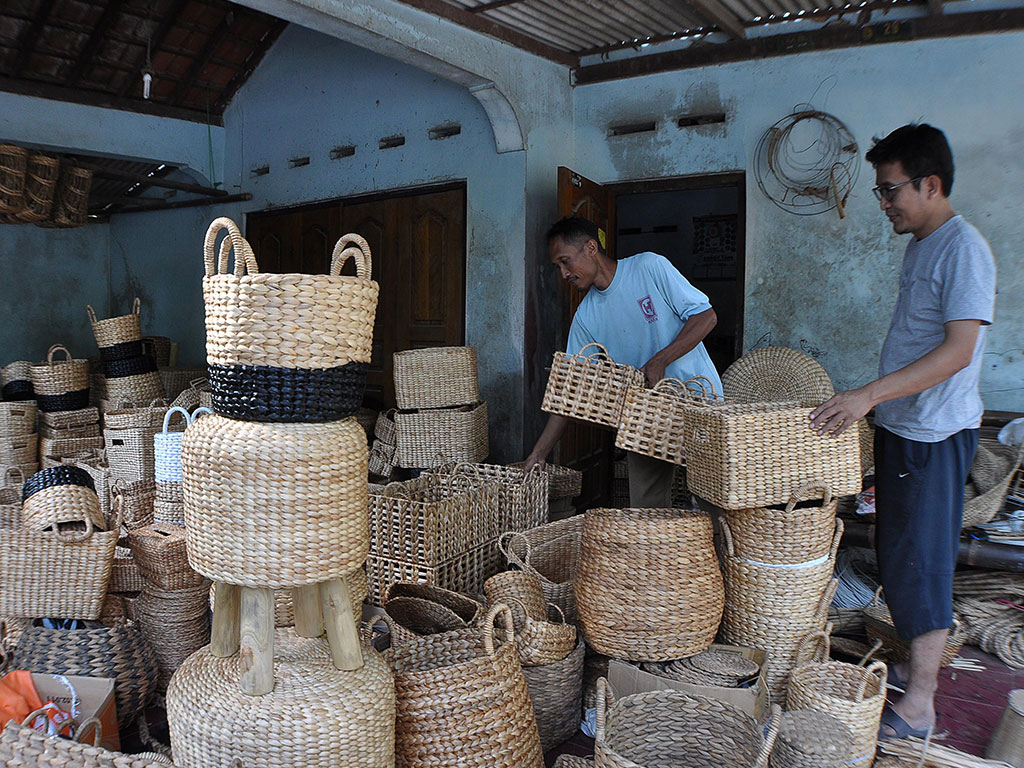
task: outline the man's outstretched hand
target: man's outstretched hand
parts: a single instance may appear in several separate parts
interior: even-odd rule
[[[870,411],[872,404],[864,389],[857,389],[838,393],[814,410],[810,415],[812,429],[821,434],[828,434],[832,436],[838,436],[851,427]]]
[[[667,365],[663,364],[656,355],[644,365],[640,370],[644,373],[647,387],[653,387],[659,381],[664,378]]]

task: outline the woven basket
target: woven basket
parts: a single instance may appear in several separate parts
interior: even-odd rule
[[[1006,705],[985,753],[986,758],[993,760],[1002,760],[1012,765],[1018,765],[1024,762],[1024,707],[1024,689],[1014,689],[1009,691]]]
[[[24,631],[12,660],[12,667],[41,673],[109,678],[114,680],[118,721],[123,729],[132,723],[149,701],[156,689],[158,672],[153,650],[138,629],[129,625],[71,630],[54,630],[32,625]]]
[[[477,622],[485,612],[483,605],[467,595],[434,585],[415,582],[394,582],[388,588],[385,600],[385,607],[389,601],[399,598],[412,598],[434,603],[456,615],[465,626],[469,626]]]
[[[101,438],[99,442],[102,443],[102,432],[98,420],[93,422],[61,429],[54,429],[41,425],[39,431],[40,438],[55,441],[73,440],[87,438]],[[85,410],[95,410],[93,409],[82,409]],[[81,411],[69,412],[76,413]]]
[[[202,377],[192,380],[189,386],[178,395],[171,404],[172,406],[181,407],[191,412],[195,408],[199,406],[212,407],[212,396],[209,391],[209,384],[205,373]]]
[[[588,509],[583,523],[580,562],[573,582],[579,615],[588,644],[601,653],[627,660],[673,660],[706,650],[713,641],[722,617],[725,595],[713,541],[711,516],[704,512],[662,509]]]
[[[390,626],[392,644],[410,642],[418,637],[467,628],[467,623],[451,610],[437,603],[414,597],[399,596],[386,598],[384,608],[392,622]]]
[[[374,441],[369,453],[368,460],[368,469],[371,474],[388,479],[394,469],[395,451],[395,446],[384,442],[378,439]]]
[[[605,348],[599,344],[593,343],[585,346],[575,355],[555,351],[542,405],[542,411],[616,428],[619,424],[626,392],[629,386],[643,386],[644,376],[642,372],[631,366],[612,361]],[[586,353],[593,346],[593,352]]]
[[[135,374],[114,377],[106,376],[107,399],[117,402],[127,402],[139,407],[156,399],[165,400],[165,393],[160,375],[149,357],[145,357],[150,363],[142,363],[137,366],[142,372]],[[143,370],[147,368],[152,368],[152,370]]]
[[[837,501],[832,498],[829,484],[824,481],[810,481],[796,491],[785,507],[765,507],[727,512],[726,515],[737,557],[768,564],[799,564],[827,556],[833,544]],[[823,497],[815,497],[818,490],[822,491]],[[798,503],[802,499],[813,499],[809,502]]]
[[[377,417],[374,426],[374,436],[383,442],[394,446],[397,441],[395,422],[394,421],[395,409],[388,409],[390,410],[380,412]]]
[[[843,722],[827,714],[808,710],[796,710],[783,713],[781,720],[778,737],[770,757],[770,768],[843,768],[847,758],[852,752],[853,746],[852,734]]]
[[[856,430],[848,430],[837,437],[817,434],[810,426],[809,415],[814,407],[796,402],[711,405],[696,405],[691,402],[685,405],[687,425],[684,435],[688,486],[695,494],[725,509],[745,509],[785,503],[807,481],[821,477],[828,478],[835,496],[847,495],[861,491],[859,447]]]
[[[183,432],[169,431],[170,422],[174,414],[182,415],[184,425],[190,425],[199,415],[213,412],[209,409],[199,407],[191,414],[183,408],[173,407],[168,409],[163,419],[162,431],[153,434],[154,450],[154,466],[155,478],[158,484],[173,483],[181,483],[182,479],[181,466],[181,445],[183,437]]]
[[[239,657],[216,658],[204,648],[183,663],[167,689],[167,715],[175,763],[180,768],[222,768],[233,765],[299,768],[330,768],[338,765],[365,768],[391,768],[395,763],[395,696],[390,669],[379,655],[367,646],[362,649],[364,665],[358,670],[339,674],[332,663],[326,640],[299,638],[290,630],[277,630],[274,643],[274,691],[263,696],[247,696],[239,690]]]
[[[40,438],[39,443],[43,469],[65,463],[67,459],[77,459],[92,456],[104,449],[104,442],[102,437],[97,437]]]
[[[46,363],[31,366],[31,375],[37,404],[40,411],[66,411],[87,407],[89,383],[88,370],[88,362],[83,359],[73,359],[67,348],[61,345],[54,345],[49,349]],[[54,354],[59,351],[65,352],[66,360],[62,362],[54,360]]]
[[[616,447],[676,464],[684,464],[683,438],[686,424],[685,412],[681,406],[685,401],[695,398],[706,398],[708,394],[700,378],[685,382],[668,377],[660,380],[650,390],[642,384],[627,387],[615,442]],[[691,382],[697,389],[690,389]]]
[[[546,600],[540,580],[536,573],[519,570],[508,570],[494,575],[485,582],[484,591],[489,604],[503,603],[511,606],[515,604],[521,606],[527,616],[535,620],[542,621],[547,620],[547,609]]]
[[[579,515],[550,523],[519,533],[515,532],[504,534],[499,541],[499,546],[509,565],[533,573],[540,579],[546,602],[559,607],[568,623],[575,623],[577,619],[577,606],[572,584],[579,562],[583,515]]]
[[[126,428],[113,428],[108,425],[104,430],[104,448],[108,464],[114,477],[128,483],[155,479],[154,435],[160,431],[165,409],[152,407],[117,411],[118,417],[114,423],[123,423],[130,418],[137,419],[152,417],[160,419],[156,424]],[[122,417],[126,413],[133,413],[133,417]]]
[[[142,344],[146,354],[151,355],[157,363],[160,368],[168,368],[170,365],[170,359],[172,347],[172,341],[169,337],[163,336],[144,336],[142,339]],[[205,375],[205,369],[197,371],[190,379],[185,381],[186,386],[193,378]]]
[[[366,560],[367,577],[369,588],[369,599],[373,605],[382,606],[389,587],[397,581],[416,581],[454,591],[475,594],[480,593],[487,578],[500,570],[500,556],[497,546],[497,540],[491,540],[468,550],[451,559],[432,566],[377,556],[371,553]]]
[[[17,221],[24,223],[46,221],[50,216],[59,176],[60,163],[57,158],[39,154],[29,154],[25,175],[24,206],[17,212],[13,214]]]
[[[784,401],[798,401],[820,403],[829,399],[835,392],[830,378],[824,368],[812,357],[793,349],[782,347],[764,347],[748,352],[730,365],[722,375],[722,384],[725,396],[731,401],[742,403],[758,403]]]
[[[535,527],[547,522],[548,494],[548,476],[537,469],[526,474],[520,469],[504,466],[488,464],[458,464],[452,471],[468,476],[493,480],[498,484],[498,502],[499,508],[498,531],[520,531]]]
[[[45,469],[28,477],[22,488],[23,510],[23,526],[43,530],[56,523],[64,523],[91,519],[95,527],[101,530],[106,529],[106,521],[101,514],[92,476],[85,470],[71,466],[60,466]]]
[[[216,582],[263,588],[279,588],[315,584],[343,576],[362,565],[369,550],[367,467],[367,448],[365,434],[355,418],[321,424],[276,424],[237,421],[214,414],[196,420],[186,431],[182,446],[183,486],[189,558],[193,568]]]
[[[787,710],[811,710],[832,716],[845,724],[852,734],[852,750],[846,754],[845,764],[859,768],[870,766],[874,759],[881,716],[885,702],[887,669],[885,663],[876,661],[867,667],[829,660],[828,630],[811,635],[803,644],[815,643],[808,663],[803,663],[791,671],[786,698]]]
[[[515,631],[515,644],[523,668],[555,663],[565,658],[575,646],[578,632],[575,625],[566,623],[558,607],[553,605],[543,618],[538,620],[530,616],[520,604],[514,602],[510,607],[512,612]]]
[[[140,340],[134,340],[120,342],[112,345],[99,348],[100,358],[104,368],[106,363],[115,363],[122,362],[148,356],[144,351],[143,342]]]
[[[25,178],[28,161],[28,152],[23,148],[10,144],[0,144],[0,213],[7,214],[16,214],[24,205],[24,198]]]
[[[133,302],[131,314],[98,320],[92,305],[87,305],[87,312],[98,347],[102,348],[111,347],[124,343],[141,341],[140,318],[141,301],[137,296]]]
[[[116,593],[133,593],[140,592],[144,585],[144,579],[130,547],[124,546],[116,546],[109,585],[109,591]]]
[[[480,400],[478,388],[476,350],[472,347],[429,347],[397,352],[393,355],[394,380],[396,401],[399,409],[419,409],[446,408],[474,404]]]
[[[98,423],[100,418],[99,410],[94,407],[87,407],[77,410],[53,412],[40,412],[39,419],[40,433],[45,437],[48,431],[58,432],[62,430],[70,430]],[[61,435],[52,435],[56,438]]]
[[[473,463],[482,461],[489,454],[487,404],[483,402],[476,405],[409,413],[396,412],[395,416],[397,439],[396,464],[404,468],[432,468],[451,462],[466,462]]]
[[[1021,469],[1021,462],[1024,457],[1024,444],[1020,447],[1005,446],[995,441],[980,441],[979,447],[983,447],[1000,459],[1008,469],[988,490],[972,498],[965,499],[963,513],[962,525],[964,529],[990,522],[1003,505],[1009,488],[1015,477]],[[972,472],[976,471],[972,465]],[[975,462],[979,461],[976,455]]]
[[[208,371],[206,367],[200,368],[181,368],[159,367],[159,372],[167,399],[172,402],[180,396],[182,392],[189,388],[192,382],[198,379],[206,379]],[[157,361],[159,366],[159,358]]]
[[[0,368],[0,384],[2,388],[0,395],[3,401],[21,401],[34,399],[34,391],[31,379],[31,363],[27,361],[15,361]]]
[[[910,639],[901,637],[895,627],[888,607],[880,601],[882,587],[878,587],[872,604],[862,609],[865,631],[870,642],[882,642],[882,652],[886,658],[893,662],[910,662]],[[954,617],[954,623],[947,636],[940,662],[940,669],[949,666],[957,656],[968,637],[967,629],[958,617]]]
[[[0,435],[0,464],[9,465],[18,465],[39,462],[39,443],[35,434],[10,435]]]
[[[35,432],[35,427],[37,412],[37,407],[35,403],[30,401],[16,401],[14,402],[0,402],[0,435],[10,436],[27,435]]]
[[[392,648],[390,658],[394,671],[397,706],[396,735],[396,764],[411,768],[446,765],[468,768],[541,768],[544,764],[536,722],[527,687],[512,640],[510,611],[501,604],[491,608],[480,627],[421,637]],[[494,635],[495,617],[503,612],[506,628],[498,644]]]
[[[57,768],[61,766],[74,766],[78,768],[165,768],[170,761],[152,753],[127,755],[98,746],[81,743],[64,738],[48,736],[32,728],[17,724],[12,721],[5,726],[0,734],[0,763],[6,766],[18,766],[22,768]],[[81,724],[82,733],[94,733],[95,742],[99,742],[101,735],[100,722],[93,717]],[[33,713],[25,720],[29,720],[38,713]],[[96,726],[89,731],[90,725]]]
[[[134,608],[135,619],[154,651],[159,669],[159,688],[165,688],[172,675],[187,657],[207,644],[210,639],[209,603],[210,581],[201,581],[199,585],[171,591],[161,589],[147,581]]]
[[[188,565],[184,527],[163,523],[156,523],[133,530],[129,536],[129,544],[142,574],[147,581],[163,590],[177,590],[200,586],[205,580]]]
[[[154,398],[145,405],[136,406],[130,401],[122,401],[112,408],[106,410],[103,415],[104,427],[111,430],[134,429],[148,429],[158,431],[162,428],[163,423],[168,407],[166,400],[162,398]]]
[[[549,500],[553,501],[573,498],[582,492],[582,471],[545,462],[544,471],[548,478]],[[522,470],[525,466],[525,462],[517,462],[509,465]]]
[[[636,694],[613,700],[606,680],[602,678],[598,685],[595,749],[595,768],[642,768],[672,765],[690,768],[720,768],[726,766],[766,768],[777,734],[781,712],[777,705],[773,706],[771,719],[766,735],[762,740],[762,728],[754,719],[727,703],[673,690],[661,690]]]
[[[538,727],[542,750],[547,751],[565,742],[578,730],[582,700],[582,677],[585,649],[583,639],[579,638],[574,649],[562,659],[546,665],[524,667],[523,671]]]
[[[156,485],[153,480],[142,480],[128,483],[116,478],[112,483],[111,488],[112,496],[120,499],[122,503],[124,526],[130,530],[136,529],[154,523]]]
[[[0,528],[15,528],[21,526],[22,493],[22,487],[24,483],[24,474],[15,466],[8,466],[0,477],[3,485],[0,489]]]
[[[156,485],[156,497],[154,503],[154,522],[185,526],[184,506],[182,486],[182,482],[169,483],[159,481]]]

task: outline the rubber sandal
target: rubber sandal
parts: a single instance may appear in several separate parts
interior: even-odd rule
[[[912,737],[929,740],[935,726],[930,726],[918,728],[914,728],[905,720],[887,703],[883,709],[878,736],[879,740],[900,739]],[[889,735],[886,726],[892,729],[895,735]]]

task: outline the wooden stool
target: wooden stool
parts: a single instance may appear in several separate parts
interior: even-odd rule
[[[273,691],[274,590],[215,583],[214,611],[210,649],[212,656],[227,657],[239,652],[241,671],[240,686],[243,692],[252,695],[263,695]],[[292,588],[296,633],[303,637],[318,638],[326,631],[334,665],[339,670],[357,670],[363,665],[358,629],[354,621],[350,591],[345,579],[335,579],[323,583]]]

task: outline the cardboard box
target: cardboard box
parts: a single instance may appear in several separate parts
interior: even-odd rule
[[[76,718],[80,723],[92,717],[99,718],[101,725],[101,737],[99,745],[109,750],[120,751],[120,744],[114,690],[114,683],[113,679],[78,676],[61,676],[48,674],[32,673],[32,679],[42,702],[52,701],[66,711],[72,712],[76,703],[78,707]],[[93,728],[89,727],[79,740],[91,745],[94,739]],[[69,683],[78,701],[73,701],[73,695],[64,681]]]
[[[608,677],[612,689],[617,697],[654,690],[676,690],[726,702],[759,721],[768,715],[768,698],[765,672],[766,652],[762,650],[713,643],[710,649],[737,653],[758,664],[760,671],[756,682],[750,688],[730,688],[696,685],[661,677],[644,671],[631,663],[614,659],[609,662]]]

